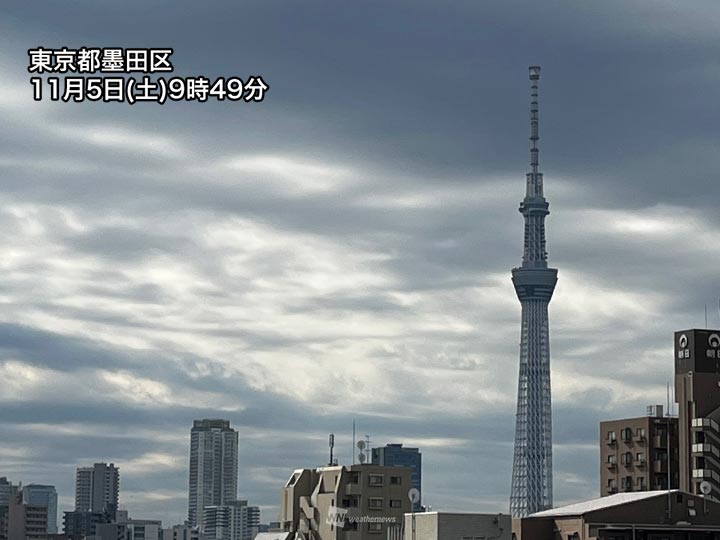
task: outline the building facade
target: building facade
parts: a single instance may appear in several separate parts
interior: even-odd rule
[[[679,437],[680,489],[697,494],[703,493],[702,488],[707,489],[707,496],[715,500],[720,500],[720,330],[697,329],[675,332],[675,394],[679,407]]]
[[[662,490],[670,488],[677,488],[679,483],[678,436],[678,418],[663,416],[663,407],[658,405],[647,408],[649,416],[618,420],[600,422],[600,496],[606,496],[621,492]]]
[[[360,465],[323,467],[316,469],[299,469],[294,472],[282,490],[280,519],[281,528],[287,533],[294,533],[295,540],[401,540],[404,514],[412,511],[408,492],[411,487],[411,469],[406,467],[387,467],[369,464]]]
[[[119,499],[119,468],[112,463],[96,463],[91,467],[81,467],[76,470],[76,478],[75,507],[76,512],[109,513],[113,521],[117,511]]]
[[[48,508],[45,506],[36,506],[24,503],[22,491],[12,496],[9,502],[8,509],[8,515],[7,536],[8,540],[47,540],[48,516]]]
[[[170,528],[163,529],[162,540],[205,540],[204,534],[197,527],[193,527],[186,523],[182,525],[176,525]]]
[[[20,488],[21,487],[11,482],[4,476],[0,478],[0,506],[8,506],[13,495],[17,494]]]
[[[202,526],[204,508],[208,506],[224,506],[237,500],[238,456],[238,433],[230,427],[229,421],[217,419],[195,420],[191,431],[191,440],[189,474],[189,502],[188,519],[191,526]]]
[[[69,538],[79,539],[96,534],[96,529],[98,524],[105,524],[113,522],[109,513],[102,512],[78,511],[64,512],[63,519],[63,532]]]
[[[203,526],[203,532],[206,540],[253,540],[259,531],[260,519],[260,508],[256,506],[249,506],[246,500],[239,500],[230,504],[219,506],[207,506],[204,511]]]
[[[409,467],[411,470],[411,487],[416,488],[421,495],[422,493],[422,454],[418,448],[411,448],[405,447],[401,444],[387,444],[386,446],[372,449],[372,464],[384,466],[396,466]],[[413,504],[413,509],[417,512],[421,510],[421,498]]]
[[[23,487],[22,491],[24,503],[33,506],[43,506],[47,508],[47,533],[54,534],[58,533],[57,520],[57,507],[58,497],[57,492],[54,486],[34,484],[28,484]]]
[[[512,527],[510,515],[495,514],[450,513],[446,512],[426,512],[417,514],[406,514],[405,516],[403,540],[473,540],[477,539],[512,540]]]

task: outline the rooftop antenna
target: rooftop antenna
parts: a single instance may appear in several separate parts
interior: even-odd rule
[[[332,432],[329,436],[329,446],[330,452],[329,466],[331,466],[335,465],[333,455],[334,448],[335,442],[334,434]]]
[[[352,427],[352,442],[353,446],[352,453],[352,464],[355,465],[355,456],[356,436],[356,429],[355,420],[353,420]]]

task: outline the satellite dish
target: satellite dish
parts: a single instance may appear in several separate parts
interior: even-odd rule
[[[408,497],[413,505],[420,501],[420,491],[416,488],[411,488],[408,492]]]
[[[700,491],[703,495],[709,495],[712,491],[712,486],[709,481],[704,481],[702,482],[701,482],[699,487]]]
[[[364,453],[361,453],[358,455],[358,459],[361,464],[362,464],[366,461],[366,457]]]
[[[365,447],[366,445],[365,441],[361,440],[357,442],[357,443],[356,447],[362,451]]]

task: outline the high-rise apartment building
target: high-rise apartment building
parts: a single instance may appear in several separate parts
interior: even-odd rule
[[[96,463],[91,467],[81,467],[77,469],[76,476],[75,512],[101,512],[108,513],[113,521],[118,508],[119,492],[119,469],[112,463]]]
[[[249,506],[247,500],[239,500],[229,504],[218,506],[206,506],[204,510],[203,525],[203,533],[206,540],[253,540],[259,531],[260,517],[260,508],[256,506]]]
[[[384,466],[396,466],[409,467],[411,470],[411,487],[416,488],[422,495],[422,454],[418,448],[403,447],[403,444],[392,443],[382,447],[372,449],[372,464]],[[421,498],[414,503],[413,508],[416,512],[421,510]]]
[[[210,506],[224,506],[237,500],[238,460],[238,433],[230,427],[229,421],[218,419],[195,420],[191,432],[191,440],[189,474],[189,504],[188,519],[191,526],[202,526],[204,508]]]
[[[55,535],[58,531],[57,524],[57,506],[58,496],[55,487],[50,485],[28,484],[22,488],[23,503],[32,507],[42,506],[47,508],[47,532]]]
[[[332,540],[400,540],[402,536],[403,515],[411,510],[411,503],[408,494],[410,487],[411,469],[406,467],[387,467],[369,464],[346,466],[331,466],[314,469],[299,469],[294,472],[282,490],[280,520],[283,531],[295,533],[295,539]]]
[[[720,500],[720,330],[700,329],[691,329],[674,333],[675,368],[675,395],[679,408],[679,435],[680,489],[695,494],[703,494],[714,500]]]
[[[668,489],[668,483],[672,489],[677,488],[679,479],[678,442],[678,418],[663,416],[663,406],[657,405],[648,407],[647,416],[620,420],[605,421],[600,423],[600,449],[601,459],[600,482],[600,496],[606,496],[621,492],[629,492],[663,490]]]

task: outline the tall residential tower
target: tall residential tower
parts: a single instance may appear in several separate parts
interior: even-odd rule
[[[522,310],[520,357],[515,440],[510,510],[513,517],[523,517],[552,507],[552,427],[548,309],[557,279],[557,269],[548,268],[544,221],[549,212],[549,205],[543,195],[543,175],[539,171],[538,152],[538,84],[541,68],[533,65],[530,69],[531,93],[531,151],[531,171],[526,176],[526,195],[518,208],[524,218],[524,251],[521,267],[512,269],[512,279]]]
[[[204,419],[194,421],[191,433],[189,484],[189,521],[192,526],[203,526],[204,507],[227,505],[237,500],[238,460],[238,432],[230,427],[229,421],[217,419]]]

